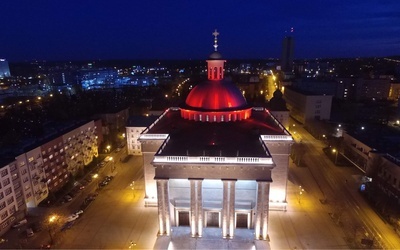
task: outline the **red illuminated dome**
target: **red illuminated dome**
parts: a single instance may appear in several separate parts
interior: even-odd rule
[[[180,107],[181,115],[184,119],[207,122],[224,122],[237,121],[249,118],[251,114],[251,109],[247,104],[245,99],[238,88],[233,83],[223,80],[224,74],[224,66],[225,60],[222,59],[222,55],[217,50],[217,37],[219,34],[215,29],[214,36],[214,47],[215,51],[212,53],[207,61],[207,69],[208,81],[198,84],[189,94],[184,105]]]
[[[215,111],[222,110],[230,110],[234,109],[248,107],[245,99],[238,88],[230,82],[222,80],[216,81],[207,81],[199,84],[191,91],[186,100],[186,106],[197,109],[211,110]]]

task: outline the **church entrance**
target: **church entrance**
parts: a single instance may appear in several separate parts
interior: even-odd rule
[[[207,211],[206,214],[206,227],[220,227],[220,212]]]
[[[236,213],[236,228],[249,228],[249,213]]]
[[[190,226],[189,215],[189,211],[179,211],[178,214],[178,226]]]

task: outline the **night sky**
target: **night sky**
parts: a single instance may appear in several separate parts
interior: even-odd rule
[[[140,1],[132,0],[0,0],[1,31],[0,36],[0,57],[15,62],[34,59],[40,60],[149,59],[205,59],[213,50],[213,38],[211,34],[216,27],[220,33],[219,40],[219,50],[225,58],[245,59],[279,57],[281,53],[282,40],[289,28],[294,27],[295,47],[295,58],[360,57],[400,55],[400,0],[317,0],[301,1],[229,0],[209,1],[201,0],[144,0]]]

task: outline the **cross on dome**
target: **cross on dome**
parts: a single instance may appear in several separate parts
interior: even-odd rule
[[[217,40],[217,36],[220,34],[217,30],[216,28],[215,30],[212,34],[214,37],[214,46],[213,44],[215,51],[217,51],[218,43],[217,45],[218,38]]]

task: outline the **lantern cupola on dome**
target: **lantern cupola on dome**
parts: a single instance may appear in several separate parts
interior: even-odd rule
[[[216,29],[213,33],[214,39],[214,52],[209,57],[207,61],[207,72],[208,80],[195,86],[189,94],[184,105],[181,108],[181,116],[186,119],[199,121],[214,122],[225,122],[241,120],[249,118],[251,114],[251,109],[240,91],[232,82],[224,80],[224,64],[226,61],[222,59],[222,55],[217,51],[218,45],[217,37],[219,34]]]

